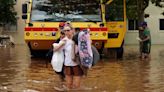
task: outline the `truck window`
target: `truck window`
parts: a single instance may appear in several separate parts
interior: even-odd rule
[[[113,0],[110,4],[105,6],[105,14],[106,16],[105,15],[106,21],[124,21],[124,9],[123,0]]]
[[[38,21],[43,22],[47,21],[48,22],[59,22],[66,21],[83,22],[88,22],[93,21],[97,22],[102,21],[101,18],[101,10],[99,6],[99,0],[33,0],[32,4],[31,19],[32,22]]]

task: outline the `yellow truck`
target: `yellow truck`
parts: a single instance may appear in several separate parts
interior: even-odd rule
[[[31,55],[35,55],[38,52],[42,51],[46,51],[51,48],[53,42],[59,38],[60,36],[59,24],[62,22],[71,21],[73,27],[83,29],[88,27],[89,24],[90,33],[93,44],[94,45],[98,48],[100,52],[105,48],[110,49],[114,49],[117,53],[117,58],[122,57],[123,53],[123,46],[124,38],[126,31],[126,6],[125,1],[127,0],[30,0],[30,1],[23,4],[22,7],[22,18],[26,21],[26,25],[24,29],[24,38],[30,49]]]

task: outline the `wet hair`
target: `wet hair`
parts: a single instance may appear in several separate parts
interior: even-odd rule
[[[77,32],[80,32],[80,28],[76,27],[78,28],[75,28],[76,33]]]
[[[60,34],[64,35],[66,34],[62,31],[61,30]]]
[[[71,28],[72,30],[73,28],[71,22],[72,21],[66,21],[64,26],[67,26]]]
[[[73,29],[69,26],[64,26],[63,31],[70,30],[71,30]]]
[[[145,21],[141,23],[142,27],[145,26],[147,26],[147,21],[146,23]]]
[[[72,39],[74,41],[77,46],[78,44],[78,38],[79,32],[75,33]]]

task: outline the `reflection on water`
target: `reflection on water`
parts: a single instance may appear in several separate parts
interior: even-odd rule
[[[27,71],[30,59],[29,57],[27,48],[23,46],[18,46],[18,47],[16,46],[15,48],[11,48],[7,47],[8,48],[0,47],[0,90],[3,90],[0,92],[7,92],[4,90],[10,91],[14,91],[23,90],[25,86],[26,76],[26,71]]]
[[[139,56],[138,50],[138,46],[126,46],[125,48],[125,52],[124,59],[120,61],[114,60],[103,59],[95,66],[91,69],[89,71],[88,77],[84,78],[83,79],[82,85],[85,86],[92,88],[92,90],[90,91],[86,91],[82,90],[77,92],[162,92],[164,89],[164,50],[163,46],[153,46],[152,49],[151,56],[151,60],[149,61],[140,61]],[[16,48],[11,48],[7,47],[7,48],[0,47],[0,92],[55,92],[54,88],[52,87],[61,85],[58,75],[56,75],[52,69],[52,68],[49,62],[48,69],[44,63],[48,60],[43,58],[31,59],[29,53],[28,49],[25,45],[22,45],[18,46],[14,47]]]

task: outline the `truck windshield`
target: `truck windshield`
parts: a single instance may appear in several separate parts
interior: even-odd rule
[[[124,7],[123,3],[124,5],[123,0],[113,0],[111,3],[105,6],[105,13],[106,17],[105,15],[106,21],[124,21]]]
[[[33,0],[32,4],[31,19],[32,22],[38,21],[38,22],[42,21],[53,22],[70,21],[79,22],[89,22],[94,21],[92,22],[97,22],[101,21],[101,12],[99,4],[99,0]]]

